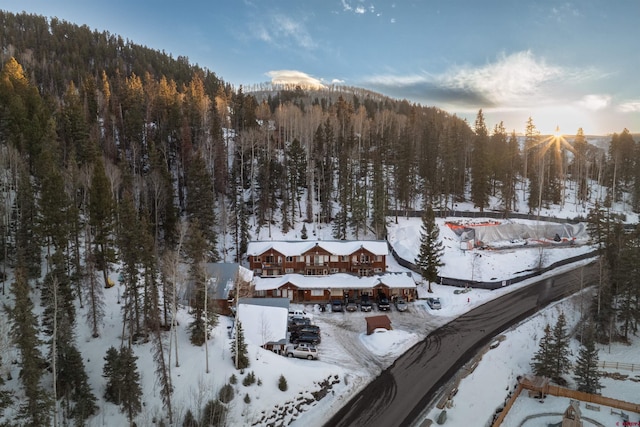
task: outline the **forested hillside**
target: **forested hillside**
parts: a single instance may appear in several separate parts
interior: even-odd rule
[[[640,148],[626,129],[612,136],[607,152],[590,145],[580,129],[572,138],[539,136],[533,118],[523,126],[523,139],[500,125],[488,130],[480,110],[473,126],[441,109],[395,100],[361,89],[334,87],[324,90],[284,87],[249,93],[229,85],[211,71],[113,35],[55,19],[0,11],[0,159],[1,167],[0,200],[3,279],[13,272],[11,284],[3,280],[1,293],[13,296],[7,310],[20,357],[22,389],[12,394],[24,396],[21,412],[25,425],[48,425],[53,394],[43,386],[43,378],[53,371],[55,397],[66,404],[66,416],[80,424],[97,411],[94,393],[87,385],[83,362],[73,335],[77,306],[85,308],[95,337],[99,336],[104,311],[101,296],[109,271],[117,263],[128,294],[123,295],[124,339],[131,344],[142,338],[157,342],[156,360],[162,396],[170,410],[171,388],[164,366],[162,343],[172,319],[172,294],[179,263],[189,265],[190,280],[204,286],[204,262],[240,260],[252,235],[261,227],[279,227],[284,233],[302,222],[332,223],[335,239],[384,237],[388,209],[453,208],[456,202],[469,199],[481,210],[489,207],[490,196],[496,196],[505,213],[515,209],[518,190],[526,194],[530,211],[552,203],[563,203],[565,186],[577,186],[580,203],[592,200],[589,184],[594,180],[610,189],[601,206],[605,208],[630,193],[628,203],[636,212],[640,207]],[[191,339],[196,345],[204,340],[204,300],[196,301]],[[134,376],[130,355],[124,349],[109,356],[122,378]],[[140,410],[134,396],[113,396],[131,415]],[[44,314],[36,317],[29,294],[40,293]]]

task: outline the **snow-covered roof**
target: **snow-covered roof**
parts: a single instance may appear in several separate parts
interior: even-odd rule
[[[227,299],[230,291],[233,289],[235,283],[236,277],[245,282],[248,283],[253,279],[253,271],[246,268],[236,263],[207,263],[206,268],[208,291],[213,299]]]
[[[249,242],[247,252],[247,256],[258,256],[272,249],[286,256],[295,256],[303,254],[317,246],[334,255],[349,255],[363,248],[375,255],[388,255],[388,249],[387,242],[382,240],[350,241],[345,241],[305,240],[300,241],[257,241]]]
[[[286,340],[288,317],[288,308],[280,306],[259,305],[247,302],[244,298],[245,303],[239,303],[237,316],[242,325],[245,340],[255,345],[261,346],[269,342],[274,342],[282,340]]]
[[[398,273],[388,273],[381,275],[368,276],[360,277],[343,273],[334,274],[326,276],[306,276],[298,274],[289,274],[277,277],[256,277],[254,280],[256,291],[276,289],[288,283],[302,289],[369,289],[381,284],[385,285],[390,288],[415,288],[417,285],[409,273],[400,272]]]

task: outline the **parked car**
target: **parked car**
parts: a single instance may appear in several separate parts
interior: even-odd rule
[[[319,344],[321,341],[320,335],[312,332],[299,332],[301,333],[292,332],[290,335],[290,341],[295,344],[302,343]]]
[[[302,310],[290,310],[288,314],[289,316],[289,318],[295,317],[299,317],[310,318],[309,314],[306,311]]]
[[[320,333],[320,327],[316,325],[297,325],[299,326],[294,326],[290,327],[290,331],[293,333],[301,333],[306,332],[315,333],[319,335]]]
[[[398,311],[402,312],[407,311],[408,307],[408,305],[406,301],[401,297],[398,297],[395,302],[395,306]]]
[[[381,311],[389,311],[390,309],[390,305],[389,300],[386,295],[387,294],[381,293],[378,296],[378,310]]]
[[[366,294],[361,296],[361,300],[360,307],[361,311],[366,312],[370,312],[372,309],[372,304],[370,300],[369,299],[369,295],[366,295]]]
[[[427,303],[431,309],[441,309],[441,304],[439,298],[435,298],[431,297],[426,299]]]
[[[316,347],[307,345],[299,344],[301,345],[288,345],[285,350],[288,357],[304,358],[309,360],[318,359],[318,351]]]
[[[288,329],[291,330],[294,328],[301,326],[306,326],[311,324],[311,320],[309,318],[301,317],[290,317],[288,321]]]
[[[357,305],[355,301],[351,299],[347,302],[345,309],[345,310],[349,312],[353,312],[357,311]]]
[[[343,310],[343,305],[342,301],[338,300],[335,300],[331,302],[331,311],[334,312],[342,312]]]

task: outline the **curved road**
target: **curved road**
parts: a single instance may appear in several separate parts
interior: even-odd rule
[[[580,268],[584,268],[582,286],[586,287],[592,284],[598,276],[597,264],[592,263],[587,265],[532,284],[481,305],[431,333],[426,339],[415,345],[348,402],[324,425],[349,427],[366,426],[409,426],[413,424],[432,400],[435,394],[481,347],[510,326],[530,316],[546,305],[581,290]]]

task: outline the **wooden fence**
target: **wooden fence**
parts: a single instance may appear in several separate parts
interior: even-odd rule
[[[517,387],[514,393],[509,400],[502,411],[496,419],[492,425],[492,427],[499,427],[508,413],[511,408],[520,394],[523,388],[522,383],[518,383]]]
[[[627,411],[636,413],[640,413],[640,404],[623,401],[599,395],[592,394],[575,390],[572,390],[553,385],[548,385],[546,389],[546,393],[556,396],[565,397],[572,399],[594,404],[597,404]]]
[[[633,372],[640,371],[640,364],[627,363],[617,362],[612,362],[602,361],[598,363],[598,367],[604,369],[610,369],[627,370]]]
[[[640,414],[640,404],[623,401],[599,395],[592,394],[569,389],[562,387],[546,383],[542,386],[537,386],[525,378],[520,381],[516,391],[506,405],[504,409],[492,425],[492,427],[499,427],[519,395],[522,389],[526,389],[543,393],[559,397],[565,397],[591,404],[596,404]]]

